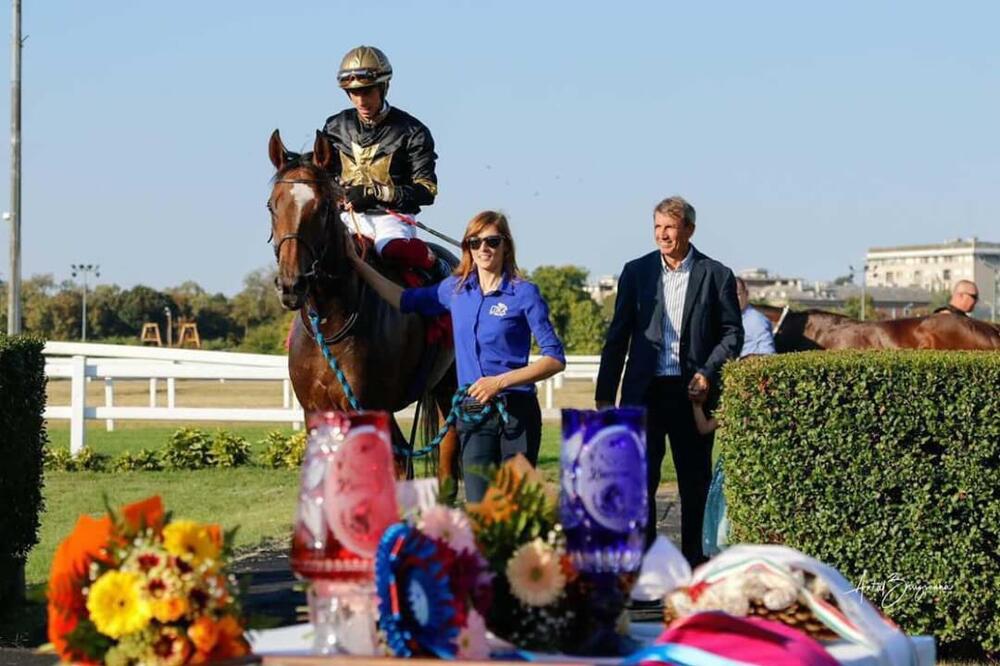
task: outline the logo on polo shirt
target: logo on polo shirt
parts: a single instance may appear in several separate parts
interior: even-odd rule
[[[506,315],[508,308],[506,304],[502,303],[499,303],[492,305],[489,311],[490,315],[498,317],[503,317]]]

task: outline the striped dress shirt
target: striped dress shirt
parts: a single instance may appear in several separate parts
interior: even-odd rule
[[[679,354],[682,321],[686,294],[693,258],[691,248],[676,270],[670,269],[661,254],[661,285],[663,292],[664,315],[663,320],[663,349],[658,360],[656,375],[661,376],[678,376],[682,375]]]

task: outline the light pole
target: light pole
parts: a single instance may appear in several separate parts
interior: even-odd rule
[[[860,317],[860,321],[865,321],[866,317],[866,274],[869,266],[866,262],[862,265],[861,288],[861,298]],[[853,266],[849,264],[849,269],[853,278],[855,271]]]
[[[13,0],[13,13],[11,43],[12,52],[11,65],[11,131],[10,135],[11,153],[11,166],[10,211],[3,214],[3,218],[10,222],[10,276],[8,288],[8,318],[7,333],[14,336],[21,332],[21,163],[21,57],[23,42],[21,35],[21,0]]]
[[[71,264],[72,273],[72,277],[76,278],[78,274],[82,276],[83,284],[81,341],[86,342],[87,322],[87,305],[88,283],[88,275],[93,274],[95,278],[100,278],[99,265],[93,264]]]
[[[166,332],[167,348],[172,347],[172,314],[169,306],[165,306],[164,311],[166,318]]]

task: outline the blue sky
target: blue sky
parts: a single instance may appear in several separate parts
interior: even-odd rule
[[[424,120],[437,141],[440,197],[421,220],[455,236],[478,209],[501,208],[510,215],[522,266],[575,263],[598,275],[617,272],[624,261],[652,249],[650,209],[664,195],[683,193],[699,210],[695,245],[737,270],[757,265],[785,275],[828,280],[860,262],[867,247],[940,241],[961,236],[1000,241],[1000,40],[1000,4],[940,3],[412,2],[157,2],[24,0],[23,274],[50,273],[65,279],[73,262],[101,263],[102,281],[166,287],[192,278],[211,291],[238,292],[244,274],[271,261],[265,205],[271,168],[266,155],[267,137],[277,126],[290,147],[311,146],[314,129],[347,102],[334,80],[342,52],[363,42],[385,49],[396,69],[389,101]],[[8,276],[6,225],[0,239],[0,276]],[[0,179],[0,209],[9,205],[7,168]],[[2,34],[10,35],[10,11],[0,13]],[[9,73],[9,42],[4,42],[2,69]]]

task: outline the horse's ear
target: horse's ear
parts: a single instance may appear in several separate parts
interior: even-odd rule
[[[333,161],[333,151],[330,142],[319,129],[317,130],[314,144],[313,157],[313,163],[325,170],[329,168]]]
[[[280,136],[279,130],[275,129],[269,140],[268,152],[270,160],[276,169],[280,171],[285,166],[288,161],[288,152],[283,143]]]

